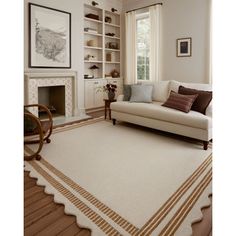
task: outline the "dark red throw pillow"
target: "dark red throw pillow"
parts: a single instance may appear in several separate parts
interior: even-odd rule
[[[185,86],[179,86],[178,94],[189,95],[198,94],[198,96],[194,102],[191,108],[191,110],[193,110],[199,112],[203,114],[205,114],[206,110],[212,99],[212,91],[206,91],[193,89],[184,87]]]
[[[165,103],[161,105],[163,106],[179,110],[184,112],[187,113],[190,111],[191,107],[198,95],[197,94],[193,95],[184,95],[177,93],[173,91],[171,91],[169,97]]]

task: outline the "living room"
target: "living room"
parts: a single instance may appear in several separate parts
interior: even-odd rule
[[[212,161],[223,148],[212,131],[212,114],[220,114],[212,110],[212,85],[223,72],[223,68],[216,76],[218,58],[214,59],[215,37],[218,8],[212,6],[212,0],[166,0],[160,1],[128,0],[64,1],[25,0],[23,6],[23,25],[22,36],[24,40],[24,76],[19,97],[24,98],[25,112],[24,125],[19,133],[24,129],[24,150],[17,144],[24,154],[24,191],[24,215],[24,226],[24,235],[183,235],[215,235],[221,231],[212,226],[212,208],[218,205],[212,202],[212,172]],[[214,91],[214,105],[218,98]],[[30,118],[32,123],[26,128],[26,124]],[[214,133],[218,132],[214,122]],[[221,133],[226,131],[220,127]]]

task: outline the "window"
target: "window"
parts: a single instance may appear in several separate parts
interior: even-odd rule
[[[137,41],[136,39],[137,47],[137,79],[140,80],[149,80],[149,68],[150,48],[150,21],[149,12],[145,13],[141,13],[136,15],[137,35]]]

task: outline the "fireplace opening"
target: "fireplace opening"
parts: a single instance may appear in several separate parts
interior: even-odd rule
[[[53,116],[54,117],[61,116],[65,116],[65,86],[48,86],[46,87],[38,87],[38,100],[39,104],[42,104],[48,107],[48,108],[51,112]],[[45,112],[39,109],[39,117],[41,117],[45,116]]]

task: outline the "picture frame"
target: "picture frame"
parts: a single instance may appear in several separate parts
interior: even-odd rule
[[[192,38],[190,37],[188,38],[180,38],[176,40],[176,56],[179,57],[191,57],[192,55]]]
[[[48,7],[39,5],[37,4],[29,3],[29,68],[71,68],[71,13]]]

